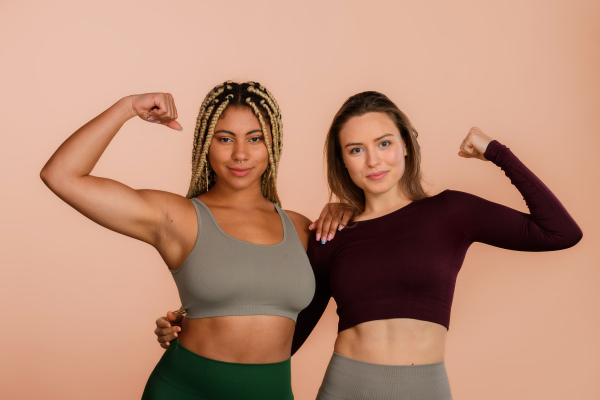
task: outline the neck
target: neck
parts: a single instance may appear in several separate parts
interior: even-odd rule
[[[219,205],[226,206],[232,206],[236,207],[243,206],[251,206],[262,205],[265,201],[269,201],[263,196],[259,181],[258,183],[243,189],[233,188],[233,187],[221,184],[217,181],[209,191],[202,195],[205,198],[218,201]]]
[[[371,216],[381,216],[403,207],[412,202],[403,192],[401,182],[399,182],[397,186],[386,192],[382,193],[373,193],[365,192],[365,210],[362,215]]]

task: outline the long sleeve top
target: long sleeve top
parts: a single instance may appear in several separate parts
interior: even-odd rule
[[[448,328],[456,279],[468,249],[473,242],[480,242],[507,249],[523,251],[547,251],[563,249],[573,246],[582,238],[582,231],[557,198],[507,147],[494,140],[487,147],[484,157],[500,167],[523,196],[531,214],[527,214],[464,192],[449,190],[411,203],[389,214],[369,220],[360,221],[338,233],[332,241],[323,246],[313,238],[309,243],[308,254],[317,282],[315,295],[310,305],[299,314],[292,347],[292,354],[302,345],[314,328],[326,308],[331,296],[336,300],[339,319],[338,332],[368,321],[396,318],[409,318],[433,322]]]

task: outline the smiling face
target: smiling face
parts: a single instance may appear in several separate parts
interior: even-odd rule
[[[397,126],[387,114],[382,112],[368,112],[368,113],[350,118],[341,128],[339,136],[343,161],[352,181],[367,194],[381,194],[397,188],[404,173],[406,149]]]
[[[227,107],[216,124],[214,134],[208,152],[208,161],[217,178],[215,185],[224,185],[237,190],[241,190],[254,186],[261,191],[261,177],[267,168],[269,161],[268,153],[260,123],[253,111],[248,107]]]

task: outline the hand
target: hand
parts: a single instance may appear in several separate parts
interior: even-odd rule
[[[459,156],[467,158],[477,158],[484,161],[488,161],[483,157],[489,143],[493,140],[477,127],[472,127],[466,137],[461,144],[460,149],[458,153]]]
[[[168,311],[166,317],[161,317],[156,320],[157,327],[154,332],[157,336],[157,340],[164,349],[168,349],[170,345],[170,342],[178,336],[178,332],[181,332],[181,323],[184,317],[182,314],[178,314]]]
[[[161,124],[173,129],[181,131],[182,127],[176,120],[178,116],[173,97],[168,93],[149,93],[145,94],[130,96],[131,108],[134,114],[147,121]]]
[[[328,241],[332,240],[337,230],[341,230],[346,226],[353,214],[352,209],[347,205],[340,203],[327,203],[324,207],[318,219],[313,222],[309,227],[310,230],[316,229],[316,240],[324,244]]]

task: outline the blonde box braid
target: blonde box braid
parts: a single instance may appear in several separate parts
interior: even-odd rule
[[[222,114],[228,106],[241,107],[248,107],[253,110],[260,123],[269,157],[269,164],[261,179],[261,188],[263,196],[272,202],[281,206],[276,187],[277,172],[282,150],[282,123],[280,109],[275,99],[268,90],[256,82],[235,83],[230,80],[212,89],[205,98],[200,108],[196,124],[194,142],[192,153],[192,175],[187,198],[192,198],[206,192],[214,185],[215,177],[208,161],[208,152],[217,122]],[[265,120],[268,115],[270,128],[271,126],[272,144],[270,140]]]

